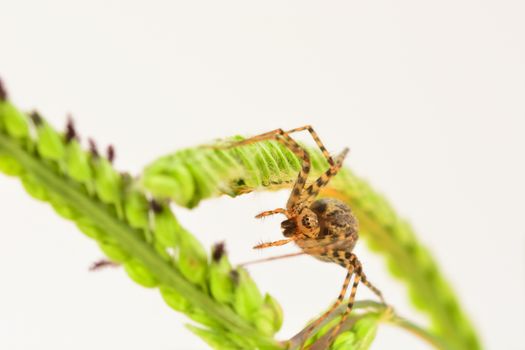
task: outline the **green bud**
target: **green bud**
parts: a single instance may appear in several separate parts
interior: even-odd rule
[[[262,307],[270,309],[272,313],[273,327],[273,332],[277,332],[281,327],[283,322],[283,311],[280,305],[275,298],[273,298],[270,294],[266,293],[264,301],[264,306]]]
[[[366,241],[366,244],[369,249],[374,252],[381,252],[384,248],[378,241],[370,239]],[[370,233],[365,229],[361,229],[359,233],[359,234],[363,236],[363,237],[370,236]]]
[[[154,233],[155,237],[158,242],[166,247],[173,247],[177,246],[178,242],[178,237],[181,227],[171,210],[166,206],[159,205],[159,207],[154,207],[158,209],[153,209],[154,215]]]
[[[79,143],[75,140],[71,140],[66,147],[66,169],[69,176],[73,179],[86,185],[88,185],[92,179],[93,175],[89,160],[89,155],[81,147]]]
[[[38,125],[36,125],[38,136],[37,141],[37,148],[41,156],[44,158],[57,161],[64,158],[65,152],[64,144],[61,136],[51,127],[44,120]]]
[[[167,261],[171,263],[173,263],[173,256],[167,251],[166,247],[157,242],[153,242],[153,246],[156,252],[163,258]]]
[[[411,225],[405,220],[398,218],[395,223],[394,226],[394,235],[401,245],[406,246],[413,244],[415,240],[414,234]]]
[[[413,285],[408,287],[409,289],[409,296],[412,303],[417,309],[421,310],[425,310],[428,308],[426,300],[422,297],[420,292],[418,288],[418,286]]]
[[[128,275],[137,283],[145,287],[154,287],[158,285],[158,282],[154,275],[140,262],[136,260],[129,260],[124,263],[124,268]]]
[[[6,129],[8,134],[18,139],[24,139],[29,138],[29,128],[28,121],[25,115],[20,112],[10,103],[5,101],[0,101],[0,116]]]
[[[200,309],[192,308],[187,314],[188,317],[194,321],[211,328],[219,328],[222,326],[219,322],[214,319],[210,317],[208,313]]]
[[[231,303],[233,299],[233,288],[234,290],[233,282],[231,276],[231,266],[226,256],[224,255],[219,258],[219,261],[212,260],[209,269],[209,274],[208,278],[210,291],[212,296],[221,303]]]
[[[199,163],[190,162],[185,164],[186,165],[191,174],[197,190],[194,195],[190,202],[190,203],[185,204],[189,207],[193,207],[203,198],[207,198],[212,196],[216,192],[217,184],[217,179],[213,177],[214,173],[206,169],[206,163],[199,164]]]
[[[419,270],[425,272],[425,276],[428,280],[432,280],[438,274],[437,269],[434,263],[430,253],[427,248],[420,246],[413,251],[413,256],[417,264]]]
[[[33,198],[44,201],[48,200],[48,195],[46,189],[42,184],[38,183],[32,175],[28,174],[25,174],[21,176],[21,180],[23,185],[25,189]]]
[[[269,308],[264,306],[257,310],[251,317],[256,328],[264,334],[267,335],[272,335],[275,333],[274,328],[274,316],[273,311]]]
[[[186,313],[191,310],[191,306],[187,299],[174,289],[169,287],[161,286],[160,288],[160,292],[163,298],[168,305],[175,310],[181,312]]]
[[[224,333],[224,334],[233,345],[234,343],[236,347],[235,349],[257,349],[264,350],[269,348],[262,347],[257,344],[250,338],[245,337],[243,334],[233,333]],[[274,349],[274,347],[270,347],[269,349]]]
[[[94,157],[95,183],[95,188],[96,192],[102,201],[106,203],[115,204],[120,209],[121,189],[121,178],[119,173],[114,169],[109,161],[106,158]]]
[[[161,198],[170,198],[180,205],[187,206],[193,197],[196,190],[191,172],[185,166],[177,165],[172,165],[170,159],[163,158],[157,161],[145,169],[142,179],[142,185],[156,197]]]
[[[208,263],[208,260],[206,252],[198,240],[183,228],[181,228],[178,233],[179,239],[179,252],[177,261],[177,265],[181,273],[191,282],[202,286],[206,286],[206,279]]]
[[[374,339],[376,335],[378,324],[378,315],[374,314],[370,314],[362,318],[357,321],[354,327],[354,331],[357,340],[355,349],[365,350],[369,348]]]
[[[136,228],[145,229],[145,230],[149,229],[149,203],[144,194],[137,190],[133,189],[127,193],[125,197],[124,208],[126,219],[132,227]]]
[[[115,262],[122,263],[129,259],[129,254],[117,245],[109,242],[98,242],[99,246],[104,253],[111,261]]]
[[[106,235],[101,229],[94,225],[93,226],[93,222],[88,219],[81,218],[75,222],[80,231],[84,233],[87,236],[98,241],[99,241],[103,240],[106,236]]]
[[[254,145],[250,145],[250,146],[235,148],[230,151],[241,161],[246,172],[244,179],[246,186],[251,187],[257,187],[261,185],[261,180],[260,178],[256,160],[254,159],[253,150]]]
[[[234,294],[234,308],[245,320],[252,320],[254,313],[263,305],[263,298],[255,283],[248,274],[246,270],[240,268],[237,270],[238,276],[238,284],[236,287]]]
[[[8,155],[2,154],[0,154],[0,171],[7,175],[12,176],[19,176],[24,173],[24,169],[22,165],[14,158]]]
[[[229,340],[225,332],[220,331],[216,330],[205,329],[188,324],[186,326],[189,330],[202,339],[210,346],[214,349],[221,350],[237,350],[241,349],[234,343]]]
[[[74,220],[77,216],[78,218],[78,213],[71,207],[63,201],[63,199],[57,195],[53,193],[49,193],[48,201],[49,201],[53,208],[58,214],[64,218],[70,220]]]
[[[338,350],[355,349],[354,344],[355,346],[355,341],[356,337],[354,333],[350,331],[348,331],[339,335],[329,349],[334,350]]]
[[[387,259],[387,266],[389,271],[394,277],[399,278],[403,278],[405,275],[400,265],[394,258],[390,257],[388,258]]]
[[[332,319],[324,325],[313,335],[305,342],[305,345],[310,345],[312,344],[319,339],[332,331],[332,329],[338,325],[341,319],[341,317],[339,316]],[[315,322],[315,319],[310,323]]]

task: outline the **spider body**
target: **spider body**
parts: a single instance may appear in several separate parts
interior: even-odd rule
[[[287,237],[300,236],[295,239],[295,243],[308,254],[313,248],[326,247],[330,248],[326,250],[315,250],[309,254],[322,261],[329,262],[333,262],[343,267],[347,266],[350,253],[353,249],[358,239],[358,223],[357,219],[346,204],[336,199],[327,198],[317,200],[310,206],[307,214],[283,221],[281,225],[283,229],[283,235]],[[307,227],[309,235],[303,234],[303,229]],[[312,226],[316,229],[311,230]]]
[[[236,147],[266,140],[276,140],[291,150],[302,162],[300,171],[293,187],[285,208],[279,208],[261,213],[256,216],[258,218],[281,213],[287,217],[281,224],[282,232],[286,239],[260,244],[253,248],[259,249],[282,245],[293,242],[301,248],[302,252],[264,259],[259,261],[275,260],[279,258],[307,254],[322,261],[335,263],[348,270],[340,293],[335,303],[320,317],[308,327],[303,340],[321,324],[323,320],[341,304],[348,289],[352,276],[354,277],[346,310],[337,326],[332,331],[328,342],[329,344],[352,309],[358,285],[362,283],[371,290],[383,300],[381,292],[369,282],[356,255],[352,252],[358,239],[358,222],[351,210],[344,202],[333,198],[316,199],[320,191],[339,171],[349,150],[345,149],[334,159],[328,152],[311,126],[307,126],[286,131],[278,129],[231,144],[229,147]],[[289,134],[307,129],[329,163],[329,168],[314,181],[308,183],[308,178],[311,168],[310,156]]]

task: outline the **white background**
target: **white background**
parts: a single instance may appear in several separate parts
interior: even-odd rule
[[[525,125],[525,8],[523,1],[288,1],[222,1],[165,1],[0,1],[0,73],[15,104],[25,109],[37,108],[57,127],[64,125],[66,113],[72,113],[83,136],[94,136],[101,145],[116,144],[118,169],[136,172],[161,154],[234,134],[252,134],[312,123],[333,153],[348,145],[352,151],[346,163],[384,193],[403,216],[409,218],[449,279],[488,349],[524,349],[525,317],[524,139]],[[182,327],[185,318],[165,306],[156,291],[136,286],[120,269],[89,274],[87,267],[102,256],[97,246],[49,208],[26,195],[17,180],[0,176],[0,349],[205,349],[204,343]],[[259,211],[282,206],[286,192],[208,201],[192,212],[175,209],[182,222],[208,246],[219,240],[227,241],[232,261],[239,262],[295,250],[291,246],[259,253],[249,249],[257,241],[280,238],[279,218],[258,222],[252,217]],[[254,266],[250,270],[261,288],[274,294],[285,308],[285,324],[279,336],[288,337],[336,298],[344,276],[343,269],[304,257]],[[388,275],[380,257],[370,254],[362,243],[357,249],[368,275],[402,315],[424,322],[405,300],[405,288]],[[382,327],[372,349],[426,349],[426,345],[400,330]],[[360,289],[359,298],[372,297],[365,289]]]

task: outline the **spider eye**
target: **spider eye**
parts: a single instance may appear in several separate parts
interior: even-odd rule
[[[304,227],[308,229],[310,229],[314,228],[318,226],[318,222],[317,217],[316,217],[312,215],[304,215],[301,222]]]

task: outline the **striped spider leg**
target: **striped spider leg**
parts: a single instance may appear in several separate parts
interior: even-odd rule
[[[353,307],[358,286],[361,282],[366,286],[384,302],[381,292],[368,280],[357,257],[352,251],[358,239],[358,224],[357,219],[346,204],[334,198],[316,199],[320,191],[339,172],[349,149],[344,149],[335,159],[331,157],[318,136],[311,126],[307,125],[287,131],[278,129],[231,144],[228,148],[246,145],[266,140],[275,140],[281,143],[293,152],[301,161],[301,168],[285,207],[260,213],[255,217],[259,218],[276,214],[283,214],[288,218],[281,223],[282,232],[286,239],[260,244],[253,248],[260,249],[287,244],[292,241],[301,248],[302,252],[278,256],[247,263],[247,264],[306,254],[314,257],[322,261],[336,263],[346,269],[347,273],[340,293],[337,299],[331,307],[308,327],[303,338],[303,347],[306,339],[342,302],[348,290],[352,276],[354,276],[347,307],[338,325],[333,329],[328,344],[332,341]],[[307,130],[311,135],[327,160],[330,167],[321,176],[311,183],[307,184],[308,177],[311,167],[310,157],[306,150],[290,137],[291,133],[297,132]]]

